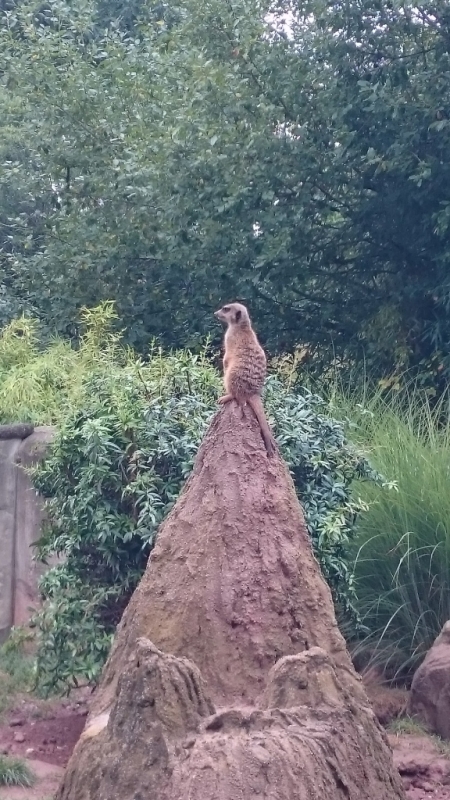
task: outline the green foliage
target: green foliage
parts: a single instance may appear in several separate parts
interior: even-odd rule
[[[76,338],[79,307],[114,297],[129,342],[143,350],[154,335],[171,347],[198,345],[211,328],[210,311],[227,298],[247,299],[271,349],[278,352],[306,343],[316,370],[336,357],[345,367],[364,358],[376,375],[391,378],[412,367],[430,392],[441,392],[450,374],[448,191],[450,157],[448,8],[439,0],[430,0],[419,8],[412,2],[394,3],[262,2],[258,0],[186,0],[175,8],[120,0],[76,3],[52,0],[43,9],[25,1],[0,14],[0,115],[2,182],[0,193],[0,267],[5,320],[19,306],[33,307],[49,326]]]
[[[217,374],[200,359],[182,354],[164,357],[155,351],[146,365],[129,358],[125,364],[102,365],[85,378],[84,399],[78,408],[68,410],[49,459],[35,474],[35,485],[49,501],[48,510],[52,524],[40,543],[40,555],[64,554],[64,563],[49,571],[43,578],[41,588],[47,603],[37,620],[42,635],[37,664],[45,687],[95,679],[109,650],[111,636],[125,606],[143,571],[160,522],[171,507],[191,466],[196,449],[210,419],[217,387]]]
[[[85,308],[80,315],[82,328],[79,345],[76,349],[72,348],[69,341],[54,337],[48,344],[41,336],[41,331],[36,320],[24,317],[12,321],[0,333],[0,420],[2,424],[19,420],[36,424],[58,424],[64,417],[67,409],[81,402],[86,388],[84,384],[85,378],[99,361],[104,372],[108,372],[109,366],[119,355],[117,336],[109,330],[116,318],[112,302],[105,302],[92,312]],[[126,361],[126,353],[120,349],[120,358]]]
[[[323,399],[305,389],[298,389],[295,393],[284,385],[272,375],[267,381],[266,404],[272,416],[279,446],[292,474],[298,495],[304,510],[315,553],[338,606],[354,625],[355,619],[353,612],[355,597],[352,571],[348,565],[347,559],[349,542],[353,535],[354,524],[361,511],[367,512],[367,504],[350,489],[356,480],[368,481],[373,486],[382,484],[381,476],[372,469],[365,458],[347,442],[341,423],[327,415]]]
[[[31,688],[34,680],[34,659],[23,651],[24,639],[23,635],[17,630],[12,632],[9,638],[0,648],[0,715],[10,707],[14,702],[18,694],[26,692]]]
[[[424,736],[429,736],[429,735],[425,727],[416,720],[408,716],[404,716],[396,719],[391,722],[389,726],[389,732],[399,735],[405,734],[407,735]]]
[[[419,737],[427,737],[429,741],[433,743],[437,752],[448,759],[450,756],[450,742],[436,735],[430,734],[424,725],[421,724],[417,719],[406,716],[392,721],[389,726],[388,731],[397,735],[409,735]]]
[[[117,622],[144,569],[159,525],[172,507],[193,464],[197,449],[216,408],[221,379],[204,354],[194,355],[188,352],[166,353],[154,348],[144,362],[122,346],[117,335],[109,330],[115,315],[109,304],[84,314],[85,329],[79,350],[63,349],[66,368],[61,370],[61,343],[57,340],[41,351],[36,340],[24,345],[24,337],[8,339],[14,326],[6,332],[6,344],[3,348],[4,380],[13,375],[18,408],[30,408],[25,361],[29,353],[31,374],[39,374],[43,362],[47,370],[46,385],[36,384],[35,411],[28,416],[36,423],[48,419],[43,400],[48,401],[52,420],[58,423],[57,437],[45,462],[32,471],[36,487],[47,498],[48,524],[39,544],[42,558],[63,554],[64,560],[45,574],[41,586],[45,604],[35,620],[39,633],[37,667],[40,689],[65,688],[98,678]],[[345,440],[342,425],[325,413],[324,402],[307,390],[294,391],[285,373],[271,376],[267,382],[266,405],[282,451],[294,477],[316,553],[340,611],[351,617],[355,593],[351,574],[346,565],[346,553],[357,515],[367,507],[350,490],[355,479],[380,480],[359,453]],[[23,390],[27,401],[21,404]]]
[[[0,754],[0,786],[18,786],[29,787],[33,785],[35,778],[33,774],[30,770],[25,761]]]
[[[369,512],[359,518],[354,544],[357,607],[368,633],[357,645],[356,653],[381,667],[389,677],[410,677],[450,616],[450,504],[448,486],[450,451],[450,425],[446,403],[432,410],[428,400],[415,391],[406,399],[402,396],[385,401],[378,397],[347,409],[353,423],[352,435],[370,455],[373,464],[396,483],[390,491],[378,493],[368,484],[361,488],[361,496],[370,504]]]

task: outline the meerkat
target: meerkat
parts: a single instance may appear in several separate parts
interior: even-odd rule
[[[232,303],[223,307],[214,313],[219,320],[227,325],[224,341],[225,352],[223,360],[225,395],[219,399],[219,403],[224,404],[234,399],[241,407],[246,403],[251,407],[258,421],[268,456],[274,455],[276,445],[268,424],[260,396],[266,376],[266,356],[252,327],[249,315],[246,307],[239,303]]]

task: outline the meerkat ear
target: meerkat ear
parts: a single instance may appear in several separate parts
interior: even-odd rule
[[[237,309],[235,317],[235,321],[237,322],[241,319],[242,315],[242,311]]]

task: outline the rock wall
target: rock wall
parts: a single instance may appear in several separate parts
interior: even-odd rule
[[[34,561],[32,544],[38,539],[43,517],[43,507],[24,468],[33,464],[42,459],[48,445],[54,438],[54,429],[50,427],[34,427],[30,425],[19,424],[0,426],[0,643],[8,636],[11,627],[26,623],[30,616],[30,609],[36,607],[38,598],[37,587],[38,580],[45,566]]]

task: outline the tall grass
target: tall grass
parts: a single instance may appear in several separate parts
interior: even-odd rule
[[[450,424],[446,397],[433,409],[428,399],[416,391],[406,392],[386,400],[380,394],[358,401],[342,394],[333,398],[334,412],[347,417],[353,440],[364,449],[377,469],[396,485],[381,490],[369,484],[359,493],[370,505],[370,511],[360,517],[354,551],[358,608],[368,634],[356,644],[355,655],[380,667],[390,678],[409,677],[431,645],[444,624],[450,617]]]
[[[0,754],[0,786],[11,786],[31,787],[35,781],[35,777],[24,760],[17,758],[13,758]]]

